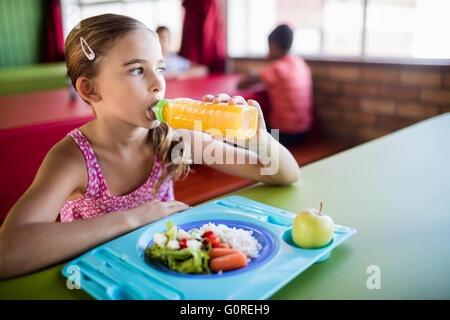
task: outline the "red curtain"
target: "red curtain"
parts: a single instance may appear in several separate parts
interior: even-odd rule
[[[184,57],[192,61],[209,66],[210,72],[225,72],[225,49],[226,51],[224,23],[222,18],[219,5],[218,0],[184,0],[183,5],[185,9],[185,15],[184,19],[181,46],[179,54]]]
[[[63,29],[60,0],[45,0],[46,8],[45,17],[46,15],[44,34],[44,53],[43,62],[51,62],[64,61],[64,40]]]

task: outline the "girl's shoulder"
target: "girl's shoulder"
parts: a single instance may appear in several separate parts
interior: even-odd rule
[[[73,138],[69,136],[66,136],[55,144],[47,154],[41,166],[46,171],[52,171],[56,174],[62,173],[72,178],[73,184],[76,190],[86,189],[88,182],[87,167],[84,155]]]
[[[82,152],[73,138],[67,135],[53,146],[49,152],[52,156],[62,158],[70,162],[69,164],[73,165],[79,164],[77,165],[85,164],[84,156]]]

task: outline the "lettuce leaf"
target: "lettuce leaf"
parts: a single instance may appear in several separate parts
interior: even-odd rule
[[[211,248],[210,243],[206,248],[196,249],[190,248],[178,249],[172,249],[166,246],[160,246],[155,243],[151,247],[144,250],[147,259],[151,259],[161,263],[167,266],[171,269],[183,273],[206,274],[212,273],[209,267],[209,260],[210,258],[208,253]],[[176,240],[177,228],[170,220],[166,224],[167,232],[165,233],[169,240]]]
[[[167,236],[169,241],[172,240],[176,240],[177,229],[176,225],[174,225],[172,221],[168,221],[166,224],[167,232],[166,231],[166,236]]]
[[[183,273],[206,274],[211,274],[209,267],[209,255],[205,250],[186,248],[179,250],[172,249],[165,246],[163,248],[155,244],[149,248],[144,250],[146,256],[167,266],[171,269]]]

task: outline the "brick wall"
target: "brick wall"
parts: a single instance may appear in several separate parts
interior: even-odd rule
[[[320,121],[327,135],[352,144],[356,144],[377,138],[420,121],[445,112],[450,112],[450,66],[418,65],[325,61],[316,61],[308,60],[313,76],[315,104]],[[233,59],[232,64],[232,70],[239,73],[261,68],[267,63],[262,60],[252,59]]]

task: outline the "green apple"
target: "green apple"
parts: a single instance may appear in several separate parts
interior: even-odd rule
[[[320,211],[312,208],[301,211],[296,217],[293,223],[292,230],[292,238],[295,244],[299,247],[309,249],[322,247],[328,244],[332,240],[334,227],[333,220],[329,216],[322,214],[322,202],[320,205]]]

